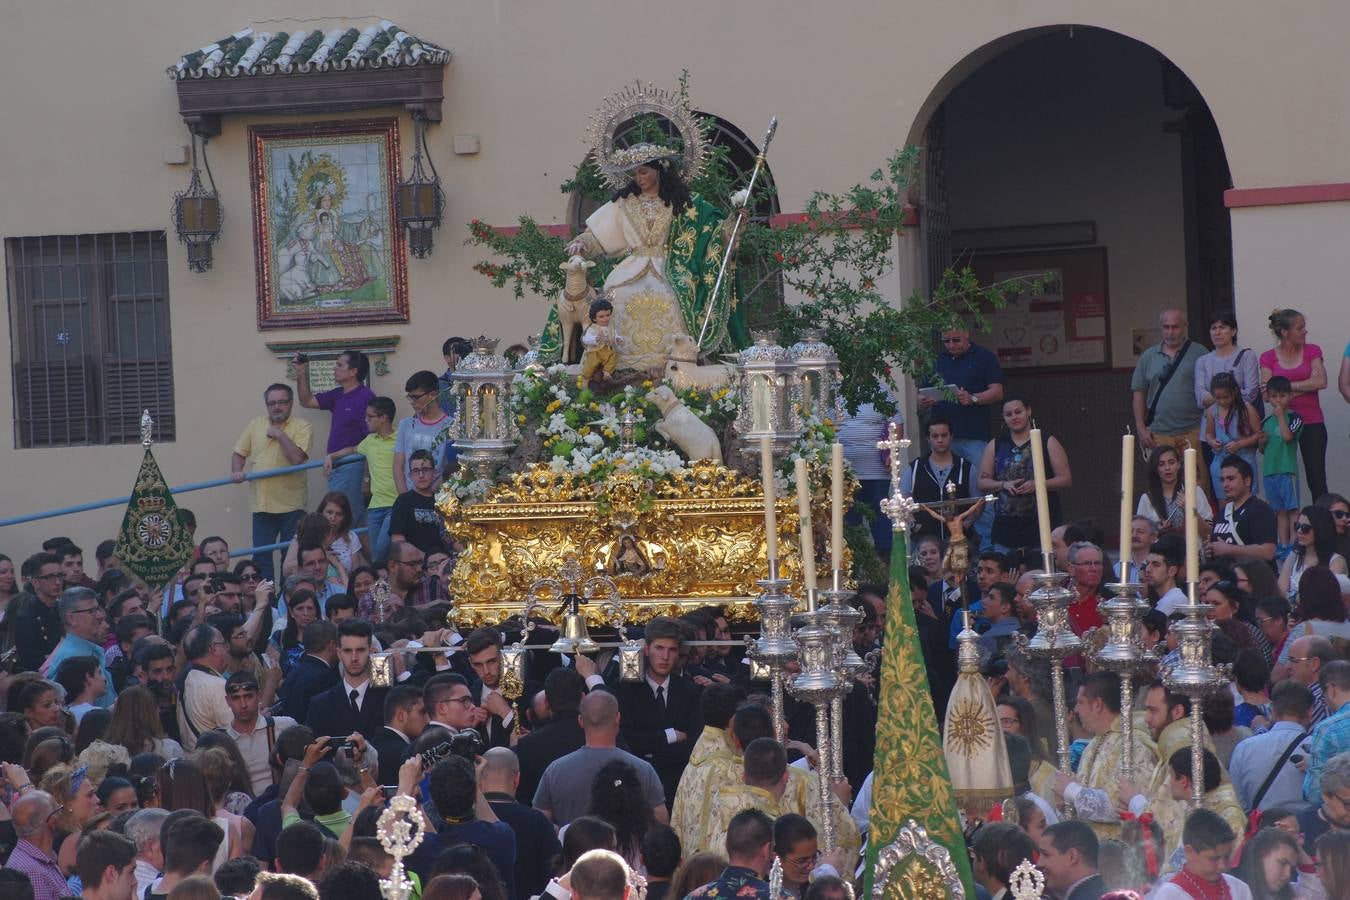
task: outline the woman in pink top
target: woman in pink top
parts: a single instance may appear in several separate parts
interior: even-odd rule
[[[1283,375],[1291,381],[1293,393],[1289,408],[1301,417],[1304,425],[1299,444],[1311,495],[1314,500],[1327,492],[1325,463],[1328,435],[1317,393],[1327,386],[1327,375],[1321,348],[1306,341],[1307,329],[1305,317],[1294,309],[1277,309],[1269,317],[1270,328],[1277,340],[1277,345],[1259,356],[1262,389],[1272,375]]]

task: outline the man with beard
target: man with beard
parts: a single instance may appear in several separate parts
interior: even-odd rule
[[[316,735],[343,735],[356,731],[368,739],[384,726],[384,701],[389,689],[372,686],[370,649],[374,632],[369,622],[348,619],[338,629],[339,684],[311,699],[306,717],[306,723]]]
[[[471,686],[471,695],[476,705],[485,711],[485,718],[477,727],[486,747],[504,747],[508,745],[515,722],[515,711],[501,691],[502,671],[502,634],[496,627],[483,627],[471,633],[465,641],[466,654],[478,681]],[[541,687],[536,683],[523,685],[523,696],[532,696]]]
[[[103,647],[108,631],[106,617],[93,590],[83,587],[71,587],[61,594],[57,609],[66,631],[65,636],[53,650],[45,665],[45,676],[55,680],[64,661],[79,656],[91,656],[96,658],[105,680],[105,690],[94,702],[102,708],[111,707],[116,698],[111,674],[107,669]]]
[[[165,639],[153,635],[140,639],[132,649],[132,677],[147,687],[156,700],[161,724],[168,736],[181,743],[179,722],[177,712],[176,670],[174,649]]]

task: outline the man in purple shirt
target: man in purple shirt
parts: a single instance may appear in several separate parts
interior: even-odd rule
[[[32,882],[35,900],[55,900],[68,894],[69,890],[53,850],[54,834],[50,819],[60,808],[52,796],[45,792],[31,789],[31,785],[13,805],[11,812],[13,824],[18,841],[7,862],[8,867],[26,874]]]
[[[333,373],[337,387],[317,394],[313,394],[310,383],[308,358],[298,353],[293,361],[296,370],[299,401],[302,407],[331,411],[332,419],[326,452],[331,453],[340,449],[356,446],[369,433],[365,420],[366,405],[377,396],[367,384],[370,371],[369,358],[358,350],[345,350],[336,358]],[[353,522],[359,522],[365,512],[365,502],[361,489],[365,467],[364,461],[334,466],[328,480],[329,490],[346,494],[352,508]]]

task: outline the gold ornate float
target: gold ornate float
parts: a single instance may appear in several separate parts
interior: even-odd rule
[[[449,579],[459,623],[470,627],[495,622],[522,609],[532,581],[554,575],[570,555],[576,557],[587,572],[608,574],[618,583],[628,622],[643,622],[657,615],[677,615],[707,604],[726,605],[731,622],[757,621],[752,601],[759,592],[756,582],[767,571],[763,495],[758,481],[712,461],[695,461],[679,473],[654,481],[632,472],[619,472],[597,486],[574,474],[553,472],[547,463],[535,463],[493,487],[482,501],[463,503],[447,490],[436,501],[448,532],[468,544]],[[777,502],[780,566],[784,578],[800,580],[800,561],[797,546],[798,513],[790,498]],[[599,607],[586,609],[589,623],[599,625],[605,620]]]

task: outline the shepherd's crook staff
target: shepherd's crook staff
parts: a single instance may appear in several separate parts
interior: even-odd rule
[[[727,243],[716,280],[713,287],[697,341],[697,346],[701,349],[715,304],[716,299],[720,292],[730,258],[736,245],[736,240],[747,210],[759,174],[762,168],[777,126],[776,116],[771,117],[746,190],[746,203],[741,207]]]

